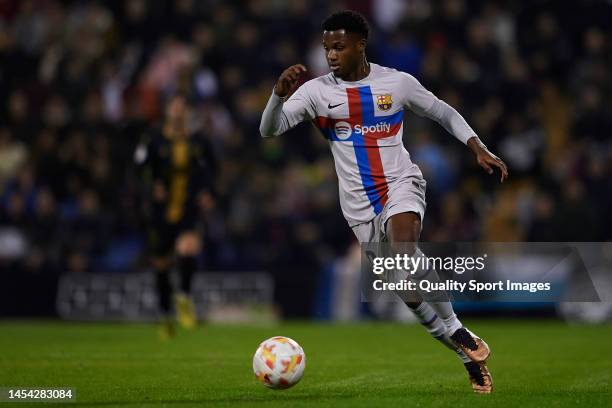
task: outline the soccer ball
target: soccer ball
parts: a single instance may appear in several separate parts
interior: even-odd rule
[[[268,339],[262,342],[257,349],[253,358],[253,370],[257,379],[266,386],[273,389],[285,389],[291,387],[299,382],[303,375],[305,367],[305,355],[301,346],[297,342],[287,337],[277,336]]]

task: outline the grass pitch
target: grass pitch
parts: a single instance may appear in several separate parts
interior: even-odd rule
[[[311,323],[290,323],[272,327],[204,326],[192,332],[180,331],[174,340],[164,343],[158,340],[155,325],[42,322],[0,322],[0,387],[76,387],[77,401],[68,406],[127,407],[167,406],[173,407],[231,406],[284,407],[318,406],[341,407],[385,407],[414,406],[423,407],[536,406],[540,407],[589,406],[612,406],[612,326],[570,326],[554,321],[476,320],[466,322],[473,331],[484,337],[493,350],[489,365],[494,379],[494,393],[490,395],[472,394],[463,365],[451,352],[432,340],[419,325],[381,324],[338,325]],[[307,362],[304,379],[292,389],[281,391],[270,390],[256,382],[251,369],[252,356],[259,342],[274,335],[288,336],[298,341],[306,352]],[[19,403],[14,406],[40,406],[41,403]],[[12,404],[0,403],[0,408]]]

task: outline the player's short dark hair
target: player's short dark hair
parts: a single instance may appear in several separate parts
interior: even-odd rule
[[[347,32],[357,33],[365,39],[368,39],[369,33],[369,26],[367,21],[364,16],[357,12],[350,10],[346,10],[331,14],[323,21],[322,26],[323,30],[328,31],[333,31],[343,29]]]

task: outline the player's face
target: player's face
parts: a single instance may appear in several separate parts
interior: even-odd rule
[[[345,78],[358,69],[363,59],[363,55],[365,48],[365,40],[355,33],[347,33],[344,29],[332,31],[324,31],[322,44],[324,48],[327,61],[332,72],[339,78]]]
[[[168,103],[166,110],[166,116],[168,120],[173,122],[184,121],[187,117],[188,111],[188,107],[186,101],[181,97],[173,97]]]
[[[184,98],[180,96],[172,98],[168,103],[166,107],[166,118],[167,122],[173,130],[182,134],[186,128],[189,116],[189,106]]]

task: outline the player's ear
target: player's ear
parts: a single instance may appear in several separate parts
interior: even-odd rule
[[[367,46],[367,40],[365,38],[361,38],[358,42],[358,47],[359,51],[363,51],[364,52]]]

